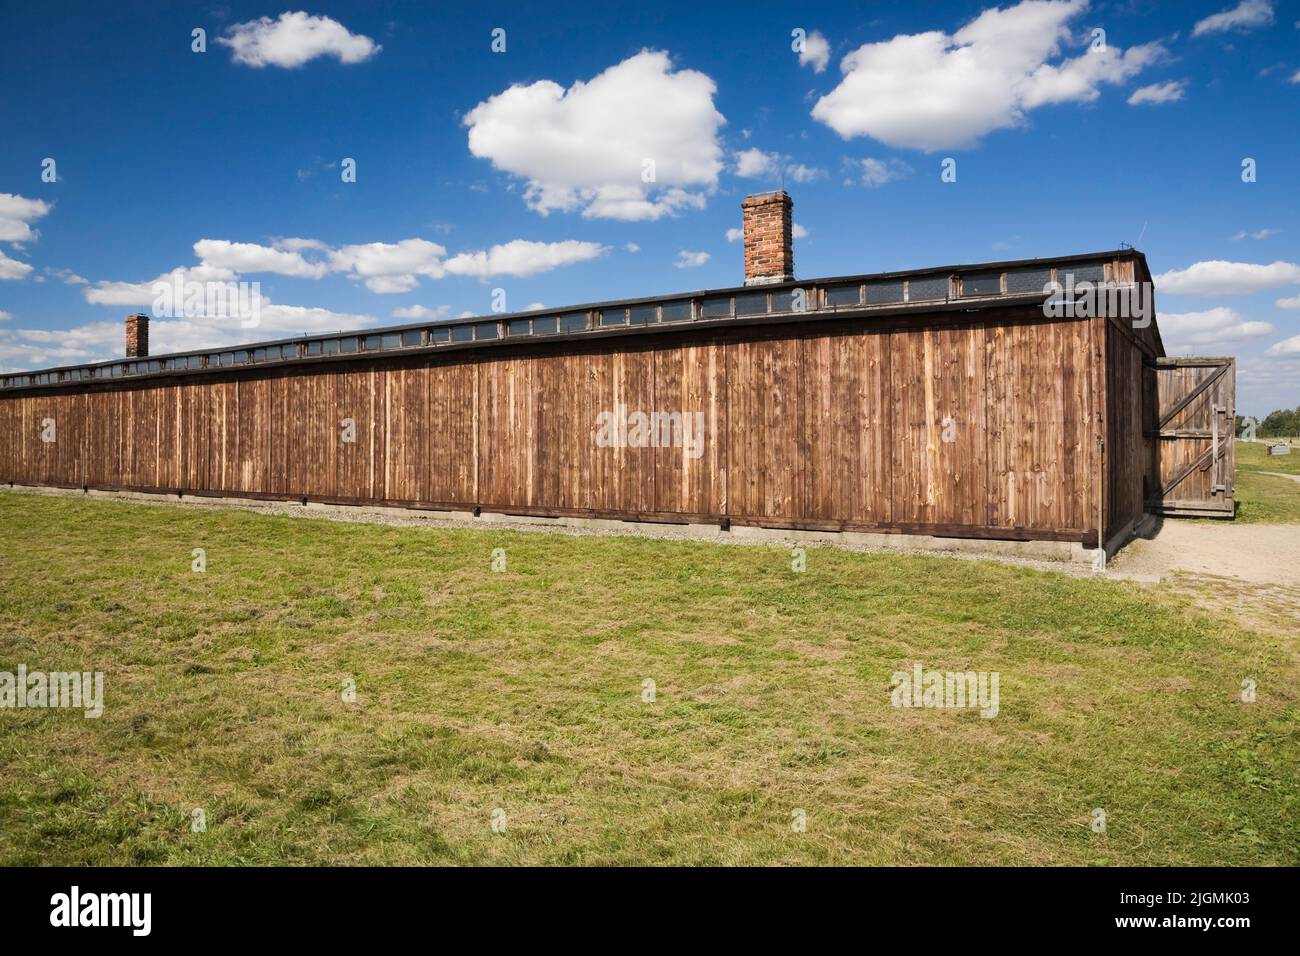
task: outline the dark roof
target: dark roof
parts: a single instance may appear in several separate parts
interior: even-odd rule
[[[949,265],[920,269],[823,278],[578,304],[555,309],[543,309],[331,333],[314,333],[223,348],[211,348],[0,375],[0,390],[53,387],[101,381],[121,381],[275,365],[294,365],[486,347],[529,341],[562,341],[721,326],[730,327],[870,315],[887,315],[1039,304],[1048,296],[1039,284],[1044,271],[1072,264],[1084,278],[1100,277],[1103,264],[1119,259],[1137,258],[1148,278],[1144,254],[1131,248],[1076,255]],[[793,306],[797,290],[805,291],[806,305],[801,311]],[[925,278],[937,280],[913,293],[913,282]]]

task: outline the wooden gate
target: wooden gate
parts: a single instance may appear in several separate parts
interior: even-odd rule
[[[1160,358],[1148,371],[1153,377],[1156,417],[1156,470],[1160,485],[1148,499],[1148,510],[1165,515],[1233,517],[1235,506],[1235,359],[1230,357],[1208,358]]]

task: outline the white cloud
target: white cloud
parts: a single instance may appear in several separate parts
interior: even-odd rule
[[[1267,351],[1268,355],[1300,355],[1300,335],[1296,335],[1273,344]]]
[[[905,165],[895,160],[884,160],[868,157],[863,159],[847,161],[849,168],[858,179],[861,185],[870,188],[878,187],[901,177],[909,170]]]
[[[1205,311],[1173,314],[1159,313],[1157,320],[1165,345],[1171,349],[1178,349],[1188,346],[1201,346],[1234,342],[1255,338],[1273,333],[1273,326],[1268,322],[1244,320],[1240,314],[1228,307],[1216,307]]]
[[[0,250],[0,280],[20,280],[24,278],[32,271],[33,267],[26,263],[7,257],[4,252]]]
[[[7,321],[12,319],[12,313],[5,311],[0,311],[0,321]]]
[[[781,158],[780,154],[775,152],[767,153],[755,147],[734,154],[735,161],[734,170],[736,175],[747,178],[760,178],[779,174]]]
[[[351,33],[340,23],[328,17],[313,16],[300,11],[282,13],[276,21],[266,17],[232,26],[218,42],[231,48],[234,62],[258,68],[270,65],[293,69],[321,56],[335,56],[343,65],[364,62],[379,52],[382,48],[367,36]]]
[[[0,193],[0,241],[19,243],[30,241],[34,238],[30,223],[47,215],[52,207],[46,202],[9,193]]]
[[[441,305],[433,309],[418,304],[406,307],[400,307],[393,310],[392,317],[413,320],[436,320],[446,317],[450,311],[450,307],[446,305]]]
[[[92,304],[138,306],[151,305],[157,297],[153,289],[157,283],[234,282],[241,276],[263,272],[316,280],[331,272],[346,274],[376,294],[399,294],[415,290],[422,278],[441,279],[448,275],[463,275],[485,278],[496,275],[524,276],[591,259],[608,252],[607,247],[595,243],[570,240],[549,243],[517,240],[494,246],[486,251],[467,251],[447,259],[445,246],[416,237],[393,243],[377,242],[347,245],[334,250],[320,240],[295,238],[278,240],[271,246],[206,239],[194,243],[194,251],[202,261],[196,266],[178,268],[146,282],[98,281],[84,290],[84,298]],[[14,262],[14,278],[21,278],[32,267]],[[322,259],[308,260],[299,249],[323,253]],[[0,279],[5,276],[4,260],[0,262]]]
[[[1100,96],[1098,86],[1103,83],[1118,84],[1125,82],[1159,60],[1165,51],[1159,43],[1132,46],[1122,51],[1109,45],[1101,50],[1090,49],[1087,53],[1066,61],[1059,65],[1043,64],[1031,75],[1023,97],[1023,106],[1028,109],[1046,105],[1068,102],[1092,102]]]
[[[736,227],[728,229],[725,234],[726,240],[730,242],[740,241],[743,237],[743,229]]]
[[[415,275],[407,274],[390,275],[375,276],[365,279],[364,283],[369,290],[377,294],[398,294],[411,291],[418,287],[419,281]]]
[[[418,276],[438,279],[446,275],[442,260],[446,253],[445,247],[424,239],[412,238],[393,243],[376,242],[345,246],[330,253],[330,262],[334,270],[350,273],[353,277],[362,279],[371,291],[380,294],[392,294],[410,291],[419,285]]]
[[[451,274],[488,278],[501,275],[523,277],[563,266],[591,260],[607,252],[608,248],[597,243],[572,240],[548,243],[523,240],[514,240],[507,243],[493,246],[487,251],[460,253],[445,262],[446,271]]]
[[[1294,84],[1300,84],[1300,70],[1299,70],[1291,77],[1290,82]]]
[[[1127,101],[1129,105],[1159,105],[1182,100],[1187,86],[1185,79],[1154,84],[1142,87],[1134,91]]]
[[[263,295],[259,328],[286,333],[307,333],[364,328],[378,324],[378,319],[367,314],[341,313],[322,308],[274,304]],[[244,329],[242,339],[247,341],[248,333]],[[149,337],[154,338],[152,323]]]
[[[540,302],[533,302],[525,307],[524,311],[536,311],[545,309],[545,305]]]
[[[156,318],[151,325],[151,345],[159,340],[153,329],[159,326],[168,326],[179,335],[187,329],[201,327],[213,330],[211,334],[230,333],[235,341],[247,341],[254,336],[248,329],[239,327],[239,309],[255,297],[259,329],[288,333],[328,331],[372,325],[377,321],[373,316],[350,313],[338,313],[322,308],[278,304],[257,289],[246,292],[242,302],[235,296],[213,303],[214,307],[209,313],[206,300],[198,309],[199,315],[188,315],[183,319]],[[190,282],[234,282],[238,277],[227,271],[200,265],[192,269],[175,269],[150,282],[135,283],[119,282],[101,282],[83,291],[84,297],[92,304],[135,307],[150,311],[159,297],[155,283],[165,283],[173,288],[177,279],[183,284]],[[192,336],[177,348],[207,347],[207,343],[196,343]]]
[[[715,187],[723,164],[717,133],[725,119],[714,107],[715,84],[709,76],[694,70],[673,70],[667,52],[642,51],[585,82],[577,81],[567,90],[549,79],[511,87],[479,104],[465,116],[470,152],[501,170],[526,180],[524,195],[528,207],[540,213],[581,210],[584,217],[652,221],[691,208],[702,208]],[[645,181],[651,167],[653,163],[653,181]]]
[[[88,280],[69,269],[63,268],[58,269],[46,267],[44,271],[48,275],[61,279],[65,284],[72,285],[84,285],[88,284]]]
[[[331,251],[329,246],[321,240],[306,238],[290,238],[277,239],[273,244],[274,248],[294,252],[301,252],[311,250],[325,252]]]
[[[238,277],[229,270],[200,265],[192,268],[179,267],[150,280],[137,283],[118,281],[99,281],[83,290],[83,296],[88,303],[113,306],[150,306],[158,296],[154,289],[155,285],[162,283],[174,286],[178,280],[182,285],[191,282],[232,282]]]
[[[792,162],[791,157],[775,152],[766,152],[755,147],[734,153],[733,173],[739,177],[776,179],[783,176],[797,183],[805,183],[813,181],[825,175],[824,171],[818,168]]]
[[[1197,262],[1183,270],[1172,270],[1156,276],[1154,280],[1157,288],[1163,293],[1203,296],[1249,294],[1269,289],[1300,284],[1300,265],[1277,260],[1269,265],[1210,260]]]
[[[1292,297],[1278,299],[1275,303],[1275,307],[1287,310],[1300,310],[1300,295]]]
[[[1233,241],[1240,241],[1247,238],[1258,240],[1269,238],[1280,233],[1281,229],[1271,228],[1263,228],[1255,231],[1242,230],[1230,238]]]
[[[794,182],[801,184],[814,181],[825,175],[825,171],[819,168],[811,167],[801,164],[791,164],[786,167],[785,174]]]
[[[1205,18],[1197,22],[1193,31],[1194,36],[1230,31],[1245,32],[1261,27],[1270,25],[1274,21],[1273,4],[1268,0],[1244,0],[1236,6]]]
[[[709,253],[705,252],[697,252],[681,250],[674,264],[678,268],[693,268],[702,266],[708,262],[711,257]]]
[[[1237,408],[1239,412],[1249,412],[1261,417],[1273,409],[1296,405],[1295,383],[1300,380],[1300,356],[1291,350],[1300,344],[1287,340],[1276,345],[1277,351],[1264,356],[1243,356],[1239,358],[1237,373]]]
[[[1164,49],[1155,43],[1123,50],[1110,45],[1052,63],[1072,36],[1068,23],[1087,8],[1087,0],[1025,0],[1007,9],[989,8],[952,35],[939,31],[896,36],[888,41],[864,44],[841,60],[842,82],[815,104],[812,115],[847,139],[864,134],[892,146],[925,150],[969,146],[991,131],[1023,125],[1027,111],[1051,103],[1095,101],[1102,83],[1121,84],[1158,58]]]
[[[633,254],[639,252],[641,247],[637,243],[633,242],[628,242],[625,246],[626,251]]]
[[[818,31],[813,31],[805,37],[803,48],[799,55],[799,62],[801,66],[811,66],[815,73],[819,74],[825,71],[829,63],[830,57],[830,45],[826,38]]]
[[[204,265],[244,274],[251,273],[271,273],[294,277],[318,279],[328,273],[328,266],[322,262],[309,263],[299,252],[272,248],[250,243],[238,243],[225,240],[203,239],[194,243],[193,249]]]

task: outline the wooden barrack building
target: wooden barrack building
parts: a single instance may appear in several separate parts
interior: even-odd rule
[[[130,317],[125,360],[0,375],[0,481],[18,484],[567,516],[1075,542],[1093,546],[1127,530],[1151,507],[1205,513],[1230,512],[1231,360],[1167,360],[1155,321],[1068,313],[1082,283],[1150,289],[1146,258],[1134,250],[811,280],[794,279],[789,197],[782,192],[745,200],[746,284],[741,287],[324,336],[312,336],[166,356],[147,355],[147,316]]]

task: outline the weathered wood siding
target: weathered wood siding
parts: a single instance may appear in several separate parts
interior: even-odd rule
[[[1158,476],[1153,480],[1149,506],[1162,513],[1232,517],[1235,513],[1235,359],[1223,358],[1163,358],[1148,370],[1148,384],[1155,394],[1156,417],[1153,428],[1158,428],[1159,456]]]
[[[498,347],[448,353],[253,370],[0,395],[0,480],[20,483],[375,502],[536,513],[731,521],[782,527],[895,530],[1017,538],[1095,540],[1103,386],[1088,321],[1049,321],[1029,310],[981,313],[979,323],[930,315],[891,327],[861,318],[755,329],[696,330],[590,342]],[[692,459],[679,447],[597,447],[596,416],[621,406],[630,411],[701,412],[705,423],[702,455]],[[41,442],[41,421],[55,419],[57,442]],[[340,422],[354,420],[356,443],[342,443]],[[1112,489],[1113,511],[1128,509],[1128,491]]]

